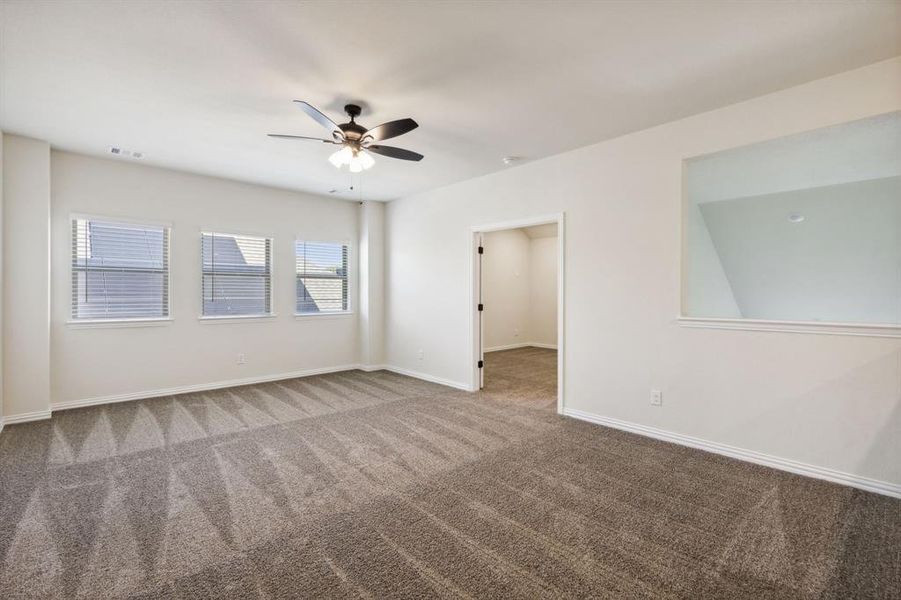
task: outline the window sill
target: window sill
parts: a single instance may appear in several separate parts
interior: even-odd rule
[[[216,316],[201,316],[197,319],[202,323],[226,323],[267,321],[273,319],[278,315],[274,314],[268,314],[266,315],[238,315]]]
[[[307,320],[314,319],[312,320],[322,319],[347,318],[354,315],[354,311],[341,311],[339,312],[304,313],[294,315],[295,320]]]
[[[165,318],[116,319],[94,319],[70,320],[66,322],[67,327],[75,329],[118,328],[148,327],[163,326],[171,324],[173,320],[170,316]]]
[[[787,321],[744,319],[685,317],[677,317],[678,324],[683,327],[695,328],[792,333],[820,334],[825,335],[843,335],[873,337],[901,338],[901,325],[887,324],[865,324],[821,322]]]

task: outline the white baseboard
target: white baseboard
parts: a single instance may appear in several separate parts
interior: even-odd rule
[[[576,409],[564,408],[563,415],[597,424],[721,455],[801,475],[832,482],[896,498],[901,498],[901,484],[877,480],[800,462],[706,440],[634,423],[597,415]]]
[[[83,407],[197,392],[290,379],[315,375],[359,369],[368,372],[380,370],[388,370],[403,375],[467,391],[471,391],[467,385],[422,373],[388,365],[364,365],[352,364],[261,376],[151,390],[103,396],[53,403],[50,410],[33,412],[6,416],[0,419],[0,432],[4,425],[46,419],[50,418],[52,412]]]
[[[51,404],[51,410],[56,411],[96,405],[197,392],[290,379],[314,375],[358,369],[358,364],[338,366],[304,370],[279,374],[236,379],[202,384],[198,384],[104,396],[55,403]]]
[[[528,347],[532,347],[557,350],[557,346],[554,344],[547,344],[535,342],[522,342],[524,343],[519,343],[497,346],[490,347],[483,350],[484,353],[515,349]]]
[[[472,391],[469,385],[434,376],[427,374],[398,367],[384,364],[383,369],[399,374],[434,383],[466,391]]]
[[[484,348],[483,352],[486,353],[515,349],[526,347],[530,346],[531,344],[525,342],[521,343],[518,343],[496,346]]]
[[[50,409],[45,411],[37,411],[26,413],[22,413],[15,415],[7,415],[3,417],[2,425],[6,425],[20,423],[49,419],[51,415]]]
[[[103,396],[53,403],[50,410],[6,416],[0,423],[0,430],[3,424],[19,423],[50,418],[52,411],[57,411],[104,404],[198,392],[290,379],[315,375],[359,369],[368,372],[380,370],[387,370],[415,378],[459,389],[470,391],[466,385],[426,374],[386,365],[364,365],[353,364],[304,370],[292,372],[198,384]]]
[[[358,368],[363,371],[368,372],[383,370],[389,371],[406,376],[459,389],[466,391],[472,391],[469,386],[461,383],[433,376],[423,373],[385,364],[379,364],[375,365],[359,365]]]

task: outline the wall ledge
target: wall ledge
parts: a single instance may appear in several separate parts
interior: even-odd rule
[[[883,324],[871,324],[787,321],[742,319],[689,317],[681,316],[675,320],[681,327],[729,330],[758,331],[831,335],[842,335],[872,337],[901,338],[901,325]]]
[[[779,470],[843,485],[896,498],[901,498],[901,484],[878,480],[843,472],[824,467],[812,465],[715,442],[617,419],[597,415],[576,409],[564,408],[563,414],[573,418],[656,439],[713,453]]]

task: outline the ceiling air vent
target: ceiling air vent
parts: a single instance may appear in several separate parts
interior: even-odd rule
[[[109,146],[109,153],[115,156],[125,157],[135,159],[141,159],[145,156],[143,152],[133,151],[116,146]]]

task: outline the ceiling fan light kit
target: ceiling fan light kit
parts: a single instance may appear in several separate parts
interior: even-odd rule
[[[345,105],[345,110],[351,121],[339,125],[307,102],[296,100],[294,102],[312,118],[329,131],[332,139],[315,138],[311,137],[279,134],[269,134],[270,137],[307,140],[338,145],[343,147],[328,157],[328,161],[337,168],[347,165],[351,173],[358,173],[372,167],[375,163],[372,153],[403,160],[420,161],[424,155],[397,147],[378,145],[374,142],[399,136],[418,127],[416,122],[409,118],[384,123],[371,129],[359,125],[355,120],[361,113],[360,106],[352,104]]]

